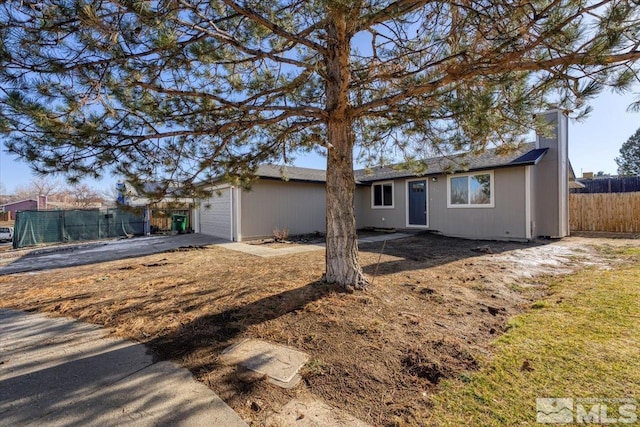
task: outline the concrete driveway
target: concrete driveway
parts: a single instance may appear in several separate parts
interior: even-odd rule
[[[92,242],[77,244],[60,245],[38,249],[11,251],[5,251],[0,254],[0,275],[38,271],[104,262],[122,259],[139,257],[183,247],[207,245],[228,242],[222,239],[201,234],[183,234],[185,235],[142,237],[127,239]]]
[[[103,330],[96,326],[62,318],[49,318],[40,314],[32,314],[0,308],[0,426],[146,426],[214,426],[247,427],[242,419],[205,385],[196,382],[189,371],[171,362],[154,362],[143,345],[121,339],[105,338]]]

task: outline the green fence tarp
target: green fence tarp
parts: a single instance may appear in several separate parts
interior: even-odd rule
[[[142,209],[117,209],[97,210],[22,211],[18,212],[15,219],[13,245],[15,249],[46,243],[81,241],[94,240],[131,235],[144,235],[144,215]]]

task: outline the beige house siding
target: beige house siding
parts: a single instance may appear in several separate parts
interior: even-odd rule
[[[239,230],[241,235],[240,240],[249,240],[257,238],[272,236],[275,228],[288,228],[290,235],[304,234],[316,231],[324,232],[326,228],[326,205],[324,183],[310,183],[262,179],[253,185],[250,191],[243,190],[241,194],[240,210],[241,214]]]
[[[359,228],[368,227],[391,228],[405,228],[405,199],[405,179],[397,179],[393,181],[393,208],[388,207],[372,208],[372,185],[362,186],[357,188],[358,197],[356,197],[356,202],[360,204],[360,208],[358,210],[360,215],[357,220],[357,225]]]
[[[447,176],[439,176],[437,182],[430,182],[429,193],[429,200],[430,228],[449,236],[469,238],[480,238],[504,240],[523,240],[527,239],[525,191],[525,167],[494,169],[494,208],[447,208]]]
[[[231,209],[232,203],[232,188],[228,187],[219,189],[220,194],[215,194],[209,199],[202,200],[198,209],[198,229],[201,233],[232,240],[232,213]]]
[[[366,186],[356,186],[354,193],[354,209],[356,221],[356,226],[358,229],[364,227],[363,222],[363,217],[365,213],[365,192],[370,191],[370,187]]]
[[[427,182],[427,230],[436,231],[449,236],[468,238],[508,240],[525,240],[536,236],[536,219],[540,215],[538,199],[526,202],[527,182],[531,188],[529,194],[535,194],[535,187],[540,184],[534,172],[535,168],[522,166],[493,170],[493,183],[494,207],[483,207],[455,208],[447,207],[447,175],[424,178]],[[274,229],[287,228],[292,235],[326,231],[326,200],[324,183],[299,182],[262,179],[253,185],[252,190],[238,191],[240,199],[234,203],[233,212],[241,214],[239,218],[230,221],[231,206],[232,200],[228,197],[217,198],[214,210],[223,209],[216,216],[216,220],[224,219],[224,223],[208,224],[207,218],[212,212],[201,212],[202,233],[215,226],[218,236],[222,230],[226,238],[233,231],[239,241],[272,236]],[[393,208],[373,208],[371,203],[372,197],[372,187],[368,185],[357,186],[355,193],[355,207],[357,227],[407,228],[407,182],[416,178],[393,180]],[[527,181],[527,172],[532,174]]]
[[[494,169],[494,208],[447,208],[447,175],[438,175],[435,182],[430,177],[426,177],[428,192],[427,220],[428,226],[423,229],[437,231],[450,236],[469,238],[480,238],[506,240],[527,240],[527,226],[525,195],[525,167]],[[391,227],[400,229],[407,228],[406,205],[407,191],[406,179],[395,179],[394,184],[394,207],[390,209],[372,209],[371,204],[371,187],[362,187],[357,190],[363,202],[358,220],[358,227]]]

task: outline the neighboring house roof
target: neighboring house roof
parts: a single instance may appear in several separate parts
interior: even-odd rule
[[[0,207],[4,208],[15,205],[21,204],[26,202],[30,202],[37,203],[37,200],[33,199],[26,199],[22,200],[8,203],[5,204],[0,206]]]
[[[363,182],[368,182],[400,178],[448,173],[493,169],[507,167],[531,165],[537,164],[546,153],[548,149],[535,149],[535,142],[525,144],[519,149],[504,155],[498,154],[496,149],[489,149],[482,153],[478,154],[465,153],[448,156],[443,156],[428,158],[419,162],[425,169],[420,173],[392,166],[388,167],[376,167],[368,169],[356,170],[356,180]]]
[[[194,198],[182,198],[169,196],[159,200],[151,199],[144,197],[131,197],[127,204],[128,205],[134,207],[145,207],[149,205],[154,205],[166,203],[189,204],[194,202]]]
[[[580,182],[576,180],[576,176],[574,170],[570,161],[568,163],[568,171],[569,189],[580,189],[585,188],[585,185]]]
[[[194,203],[194,199],[191,197],[180,197],[178,192],[179,188],[176,184],[165,190],[160,183],[154,182],[147,182],[143,183],[142,194],[138,193],[134,186],[127,182],[124,182],[124,196],[126,199],[126,204],[135,207],[142,207],[158,203],[165,203],[169,202],[178,203]],[[164,191],[164,197],[159,200],[147,197],[148,194],[163,193]]]

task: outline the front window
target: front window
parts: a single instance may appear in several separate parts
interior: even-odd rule
[[[372,185],[372,208],[394,208],[393,197],[393,182],[385,182]]]
[[[448,178],[448,207],[494,207],[493,188],[493,172],[476,173],[461,175],[455,175]]]

